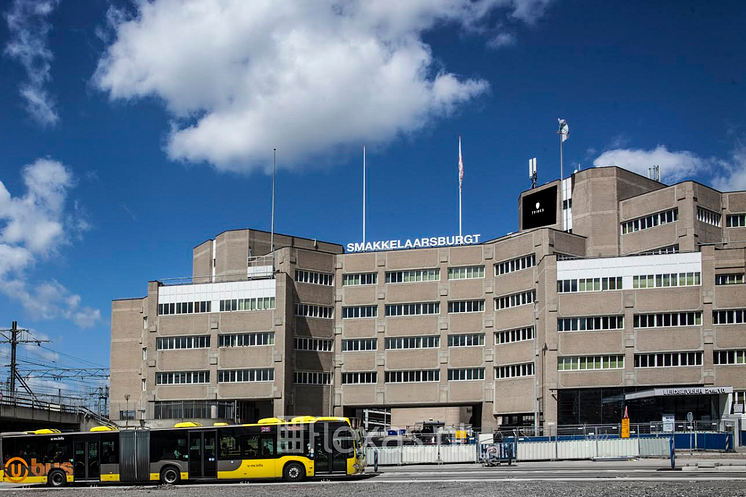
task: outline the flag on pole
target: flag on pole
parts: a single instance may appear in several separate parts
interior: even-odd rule
[[[562,142],[566,141],[569,137],[569,126],[565,120],[563,119],[558,119],[559,123],[559,128],[558,132],[561,136],[561,140]]]
[[[459,184],[459,188],[461,188],[464,173],[462,156],[461,147],[461,136],[459,136],[459,157],[458,164]]]

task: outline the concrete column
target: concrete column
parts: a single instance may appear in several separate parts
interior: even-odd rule
[[[483,402],[482,405],[481,428],[483,433],[489,433],[493,431],[497,428],[497,424],[496,419],[494,413],[494,402]]]

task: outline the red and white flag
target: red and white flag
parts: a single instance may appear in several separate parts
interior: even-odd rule
[[[464,172],[462,156],[461,147],[461,136],[459,136],[459,155],[458,166],[459,184],[459,188],[461,188]]]

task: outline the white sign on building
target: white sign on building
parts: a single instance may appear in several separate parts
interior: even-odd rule
[[[481,234],[469,234],[464,236],[459,235],[451,236],[429,237],[401,240],[389,240],[370,242],[364,242],[348,243],[346,246],[348,253],[366,252],[418,248],[428,248],[467,245],[478,244]]]

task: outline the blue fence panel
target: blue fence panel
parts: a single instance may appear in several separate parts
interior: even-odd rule
[[[740,445],[742,446],[746,446],[746,431],[741,431],[740,436],[741,434],[741,441]]]

